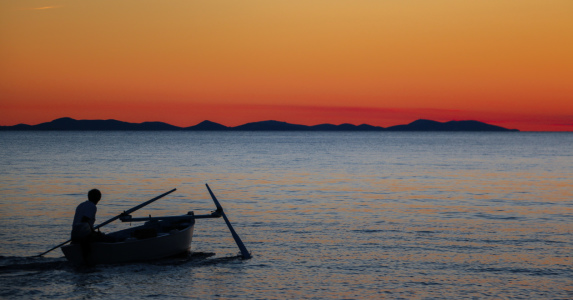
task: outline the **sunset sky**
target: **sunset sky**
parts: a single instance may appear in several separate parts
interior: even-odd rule
[[[270,119],[300,124],[345,123],[389,126],[408,123],[421,118],[442,121],[472,119],[510,128],[535,131],[573,131],[573,0],[209,0],[0,0],[0,125],[36,124],[62,117],[81,119],[116,119],[129,122],[160,121],[179,126],[192,126],[206,119],[229,126]]]

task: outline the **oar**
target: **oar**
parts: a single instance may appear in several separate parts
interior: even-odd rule
[[[250,259],[251,257],[250,253],[248,251],[238,235],[233,228],[231,224],[225,214],[222,207],[213,193],[207,183],[206,186],[217,208],[217,212],[219,212],[222,216],[228,227],[236,243],[241,252],[243,260],[244,259]]]
[[[94,230],[102,227],[118,219],[123,215],[125,214],[129,214],[136,211],[141,208],[142,208],[163,197],[175,191],[177,189],[173,189],[169,191],[156,197],[136,206],[102,223],[95,227],[94,226]],[[70,242],[72,240],[70,239],[66,241],[36,256],[42,256]]]

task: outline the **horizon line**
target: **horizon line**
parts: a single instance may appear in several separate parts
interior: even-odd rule
[[[78,122],[85,121],[90,122],[99,121],[104,122],[109,121],[113,121],[127,124],[138,125],[153,123],[161,124],[180,129],[192,129],[206,122],[223,127],[211,129],[195,129],[198,130],[218,130],[222,131],[227,130],[240,129],[246,125],[270,122],[293,126],[299,126],[302,128],[307,127],[310,129],[322,126],[329,126],[340,127],[347,125],[354,127],[353,129],[345,129],[350,130],[364,131],[371,130],[373,131],[390,129],[393,131],[402,131],[408,126],[419,126],[405,131],[498,131],[522,131],[515,128],[508,128],[476,120],[461,120],[439,121],[428,119],[417,119],[409,123],[393,125],[385,127],[364,123],[360,124],[344,123],[337,124],[327,123],[321,123],[313,125],[306,125],[269,119],[260,121],[249,122],[235,126],[228,126],[206,119],[194,125],[184,127],[175,125],[162,121],[145,121],[137,123],[124,121],[115,119],[75,119],[71,117],[61,117],[53,120],[32,125],[21,123],[16,125],[6,126],[1,126],[4,130],[16,127],[27,126],[34,127],[55,122],[59,120],[68,120]],[[483,128],[478,129],[469,127],[462,129],[443,128],[430,127],[438,124],[445,125],[454,122],[476,122],[482,126],[487,125],[489,129]],[[290,130],[297,131],[295,128],[287,129],[282,128],[280,129],[274,128],[270,127],[245,129],[251,131],[286,131]],[[163,129],[116,129],[119,130],[170,130],[163,127]],[[41,130],[69,130],[67,129],[38,129]],[[429,122],[425,124],[413,124],[424,121]],[[96,129],[76,129],[79,130],[98,130]],[[330,130],[335,130],[337,128],[330,128]],[[32,128],[25,128],[31,130],[35,130]],[[338,128],[342,132],[344,129]],[[323,128],[324,131],[330,131]],[[103,129],[106,130],[114,130],[112,129]]]
[[[207,119],[205,119],[193,125],[185,126],[174,125],[167,122],[158,120],[152,121],[130,122],[112,118],[78,119],[66,116],[52,119],[53,120],[32,124],[20,123],[12,125],[0,125],[1,128],[20,126],[37,126],[43,124],[52,122],[61,119],[70,119],[76,121],[116,121],[131,124],[160,123],[179,128],[184,129],[196,126],[206,121],[214,123],[231,129],[242,126],[247,124],[264,122],[269,121],[282,122],[291,125],[297,125],[310,127],[324,125],[332,125],[337,126],[346,125],[359,126],[363,125],[370,126],[377,128],[385,129],[396,126],[407,125],[419,120],[427,120],[443,124],[450,122],[475,121],[489,125],[499,127],[510,130],[516,130],[522,132],[573,132],[573,130],[524,130],[517,128],[511,128],[493,124],[486,121],[481,121],[477,119],[451,119],[447,121],[438,121],[426,118],[418,118],[406,123],[387,126],[372,125],[367,123],[359,123],[361,124],[347,122],[335,123],[314,123],[311,125],[307,125],[296,123],[291,123],[287,121],[272,119],[267,119],[259,121],[253,121],[244,123],[234,126],[230,126],[214,121]]]

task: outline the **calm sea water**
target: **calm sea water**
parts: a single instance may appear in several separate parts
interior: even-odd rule
[[[393,299],[462,298],[573,299],[573,133],[294,133],[72,132],[1,132],[0,143],[0,298],[53,298],[58,299],[95,298],[146,298],[343,299],[384,298]],[[98,223],[175,187],[178,191],[137,212],[133,216],[179,215],[191,210],[206,214],[215,208],[203,184],[208,183],[222,203],[232,223],[254,257],[249,260],[237,259],[238,250],[222,219],[197,220],[191,255],[147,263],[96,267],[88,273],[69,266],[59,249],[41,258],[32,257],[68,239],[74,207],[86,198],[87,190],[98,187],[104,194],[99,206]],[[131,225],[117,222],[102,228],[107,232]]]

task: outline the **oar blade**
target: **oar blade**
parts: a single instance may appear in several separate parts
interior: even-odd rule
[[[35,256],[36,257],[40,257],[54,250],[63,246],[71,241],[71,239],[70,239],[66,241],[46,251],[42,253]]]
[[[237,233],[236,232],[225,214],[223,209],[213,192],[211,190],[207,183],[206,186],[217,208],[217,211],[221,214],[231,233],[237,245],[241,252],[241,255],[243,259],[249,259],[252,257]]]

